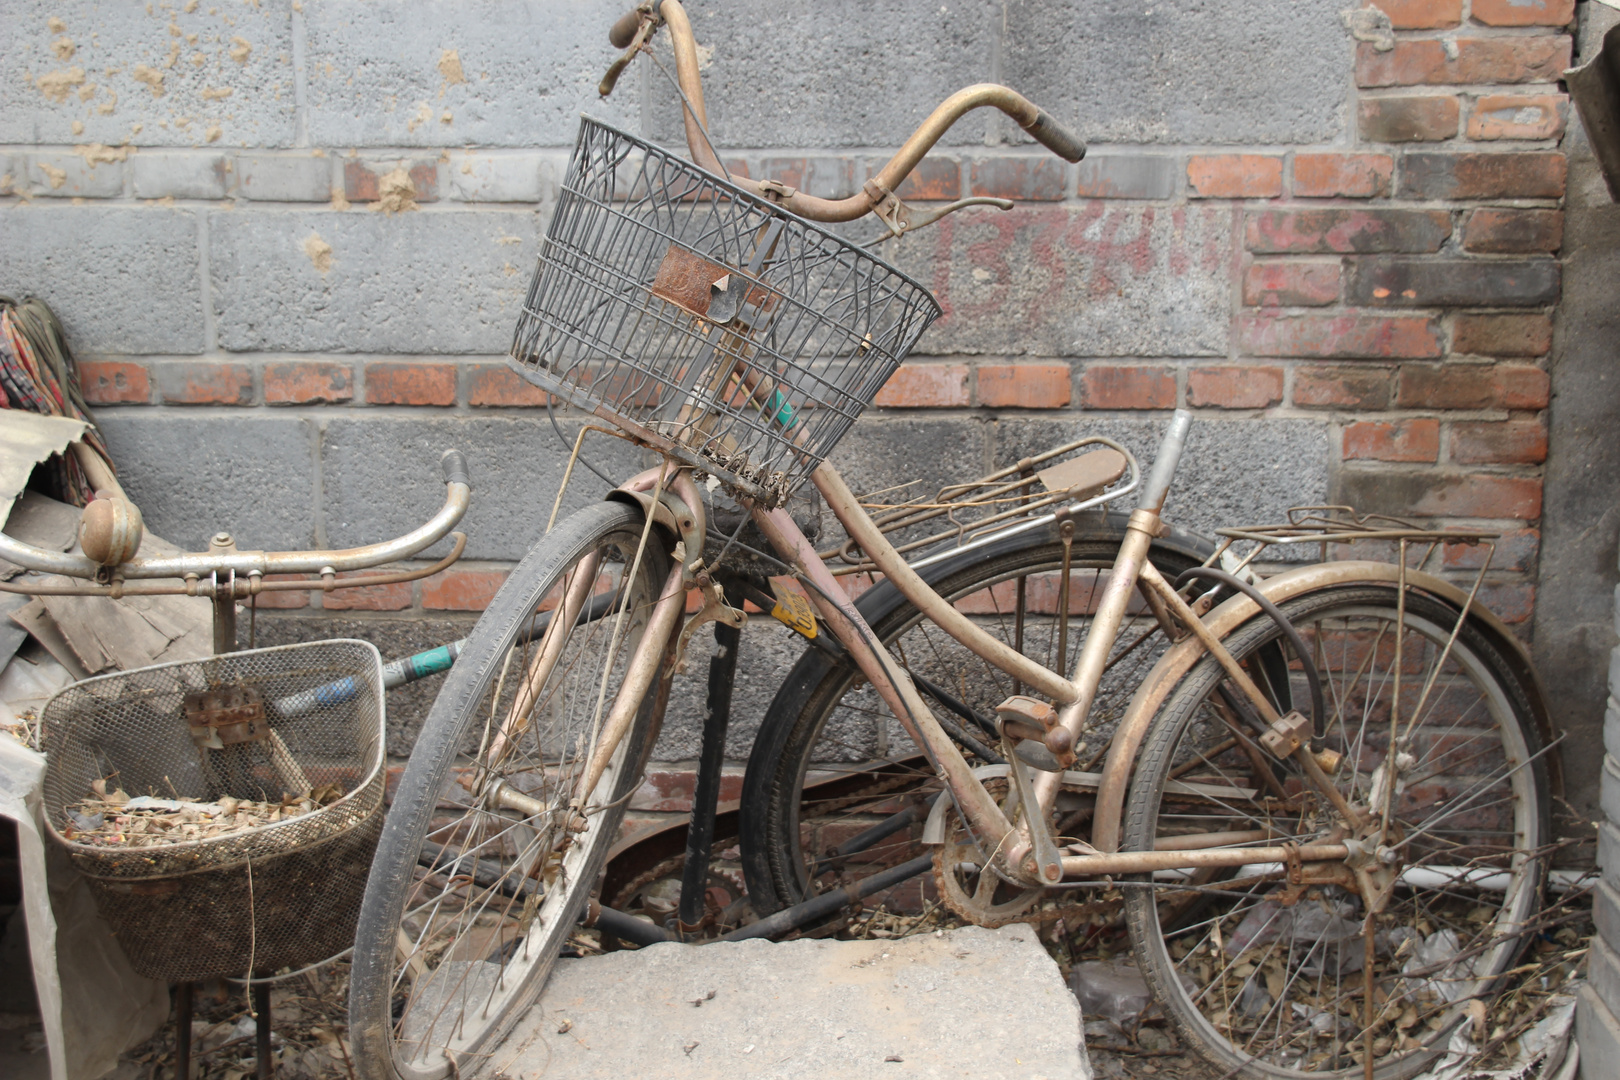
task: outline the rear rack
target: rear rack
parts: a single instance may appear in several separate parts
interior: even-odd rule
[[[1133,492],[1140,482],[1140,468],[1133,454],[1114,440],[1094,435],[1070,442],[967,483],[948,485],[932,496],[921,496],[898,503],[873,502],[877,498],[910,485],[876,491],[861,498],[863,508],[874,512],[872,519],[882,533],[908,532],[894,547],[901,554],[947,545],[931,554],[907,562],[915,569],[1106,503]],[[877,570],[854,539],[818,553],[838,577]],[[919,536],[920,526],[940,518],[947,519],[952,527]],[[1089,447],[1089,452],[1070,457]]]

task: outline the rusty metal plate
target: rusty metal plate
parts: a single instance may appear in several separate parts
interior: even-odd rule
[[[256,687],[237,685],[219,687],[187,694],[184,700],[184,709],[193,739],[200,744],[213,742],[216,735],[218,743],[229,745],[258,741],[268,738],[271,732],[265,717],[265,710],[262,696]]]
[[[1052,492],[1074,492],[1077,497],[1084,497],[1101,490],[1124,475],[1129,465],[1124,455],[1111,448],[1104,447],[1078,456],[1045,469],[1038,470],[1036,475],[1046,489]]]
[[[742,272],[708,260],[672,243],[661,262],[650,292],[693,314],[719,322],[728,322],[736,315],[739,305],[734,300],[724,305],[727,310],[710,312],[716,296],[733,297],[739,294],[737,283],[753,280]],[[757,283],[751,283],[741,301],[767,312],[774,305],[775,295]],[[729,280],[735,274],[737,282]]]

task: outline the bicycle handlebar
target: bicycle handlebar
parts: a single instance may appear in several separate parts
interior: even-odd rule
[[[470,500],[471,486],[465,459],[457,450],[448,450],[441,458],[441,469],[447,490],[444,504],[430,520],[409,533],[382,543],[347,549],[298,552],[238,551],[232,546],[205,552],[127,561],[110,568],[113,577],[129,580],[159,578],[205,578],[216,573],[242,576],[353,571],[412,556],[446,536],[465,514]],[[39,549],[0,532],[0,558],[33,571],[90,579],[98,579],[104,568],[87,556]]]
[[[943,101],[862,191],[843,200],[830,200],[805,194],[772,181],[744,181],[763,195],[801,217],[824,222],[850,222],[886,205],[897,188],[950,127],[967,112],[985,106],[999,108],[1042,145],[1069,162],[1079,162],[1087,152],[1084,141],[1044,110],[1008,87],[987,83],[969,86]],[[708,125],[694,37],[686,14],[679,0],[663,0],[655,5],[645,3],[619,19],[610,31],[610,40],[616,47],[631,48],[609,73],[614,77],[639,46],[633,44],[644,19],[661,22],[670,30],[678,84],[685,101],[682,109],[687,142],[694,162],[710,172],[728,176],[704,133]],[[612,86],[612,78],[603,81],[604,95]]]

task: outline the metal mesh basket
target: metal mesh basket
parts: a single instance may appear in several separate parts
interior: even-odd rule
[[[941,309],[926,288],[870,253],[653,145],[586,116],[544,243],[511,350],[512,363],[527,379],[771,506],[780,505],[836,445]]]
[[[43,805],[48,829],[90,884],[100,912],[112,926],[136,971],[151,978],[183,982],[246,973],[265,974],[326,959],[351,946],[361,898],[384,815],[384,702],[380,655],[367,641],[333,640],[240,652],[101,676],[72,685],[51,698],[42,713],[47,764]],[[110,778],[128,794],[209,802],[225,797],[265,801],[332,784],[342,795],[329,805],[290,819],[212,837],[144,847],[106,847],[65,838],[70,809],[91,794],[93,781]],[[211,691],[256,700],[269,735],[210,749],[193,738],[199,694]]]

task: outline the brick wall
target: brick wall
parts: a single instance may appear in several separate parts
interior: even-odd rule
[[[1176,405],[1200,417],[1170,516],[1193,527],[1278,517],[1289,504],[1333,499],[1388,513],[1490,525],[1509,534],[1486,597],[1509,622],[1527,628],[1535,597],[1551,320],[1558,297],[1567,102],[1554,82],[1570,59],[1573,0],[1382,0],[1392,28],[1362,20],[1356,41],[1339,15],[1345,0],[1226,0],[1197,6],[979,0],[944,5],[890,1],[796,7],[692,1],[698,38],[714,50],[708,81],[714,136],[734,171],[837,197],[855,191],[941,96],[966,83],[997,78],[1028,92],[1095,142],[1078,167],[1052,159],[1005,121],[977,113],[957,128],[901,193],[918,201],[1007,195],[1019,209],[965,211],[887,251],[934,290],[947,311],[835,457],[857,488],[965,479],[1086,430],[1115,435],[1146,454]],[[469,621],[545,523],[563,460],[538,394],[500,364],[581,108],[673,143],[680,119],[656,70],[647,66],[605,104],[591,89],[611,56],[603,37],[623,0],[491,1],[466,10],[403,3],[172,3],[108,10],[67,1],[13,6],[14,47],[0,61],[0,288],[44,294],[62,313],[114,451],[154,530],[190,547],[225,525],[248,547],[354,544],[404,531],[437,504],[436,452],[451,444],[468,451],[476,483],[467,563],[438,579],[355,594],[281,599],[268,634],[315,633],[329,617],[409,646],[408,626]],[[791,644],[756,625],[732,750],[740,758]],[[675,717],[660,758],[692,756],[697,710]],[[639,461],[604,442],[597,463],[627,473]]]

